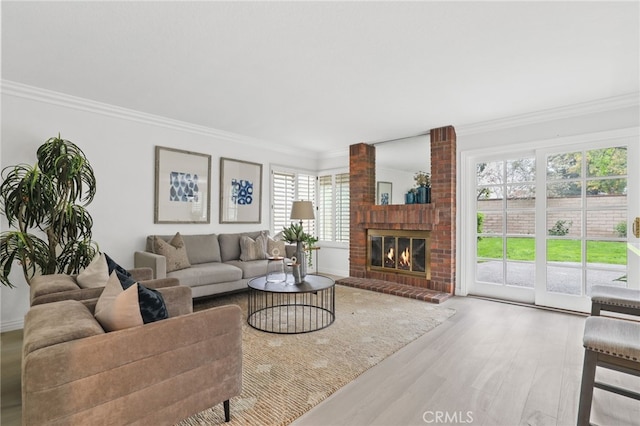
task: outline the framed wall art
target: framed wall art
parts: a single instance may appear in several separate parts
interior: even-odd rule
[[[220,158],[220,223],[261,223],[261,218],[262,166],[262,164],[226,158]]]
[[[392,203],[392,184],[393,183],[389,182],[377,181],[377,199],[376,204],[381,205],[388,205]]]
[[[210,223],[210,203],[211,159],[210,155],[164,147],[156,146],[155,153],[155,192],[154,223],[201,223],[206,224]]]

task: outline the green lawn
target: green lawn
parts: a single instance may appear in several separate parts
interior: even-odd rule
[[[626,264],[627,251],[625,242],[587,241],[587,263]],[[559,262],[581,262],[581,246],[579,240],[548,240],[547,247],[547,260]],[[507,238],[507,259],[531,261],[535,260],[535,240],[531,238],[514,238]],[[503,243],[502,237],[483,237],[478,243],[478,257],[502,259]]]

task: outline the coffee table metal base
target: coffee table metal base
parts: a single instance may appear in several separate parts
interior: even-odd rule
[[[324,288],[309,290],[303,284],[298,292],[290,287],[283,291],[279,291],[284,284],[269,284],[256,288],[249,285],[248,306],[248,324],[254,328],[266,332],[282,334],[295,334],[316,331],[327,327],[335,321],[335,288],[333,284]],[[330,278],[320,277],[329,280]]]

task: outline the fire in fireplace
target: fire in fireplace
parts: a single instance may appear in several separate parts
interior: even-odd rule
[[[413,231],[368,229],[367,233],[368,237],[368,269],[422,276],[430,280],[429,256],[429,231]]]

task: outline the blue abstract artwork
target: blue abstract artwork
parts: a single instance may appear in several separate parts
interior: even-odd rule
[[[172,171],[170,174],[169,197],[170,201],[185,202],[199,202],[199,196],[198,175],[189,173],[177,172]]]
[[[254,187],[253,182],[248,180],[231,178],[231,185],[232,188],[231,193],[231,199],[234,204],[243,205],[248,205],[252,204],[253,200],[253,195]]]
[[[384,205],[388,205],[389,203],[389,193],[382,193],[381,196],[381,204]]]

